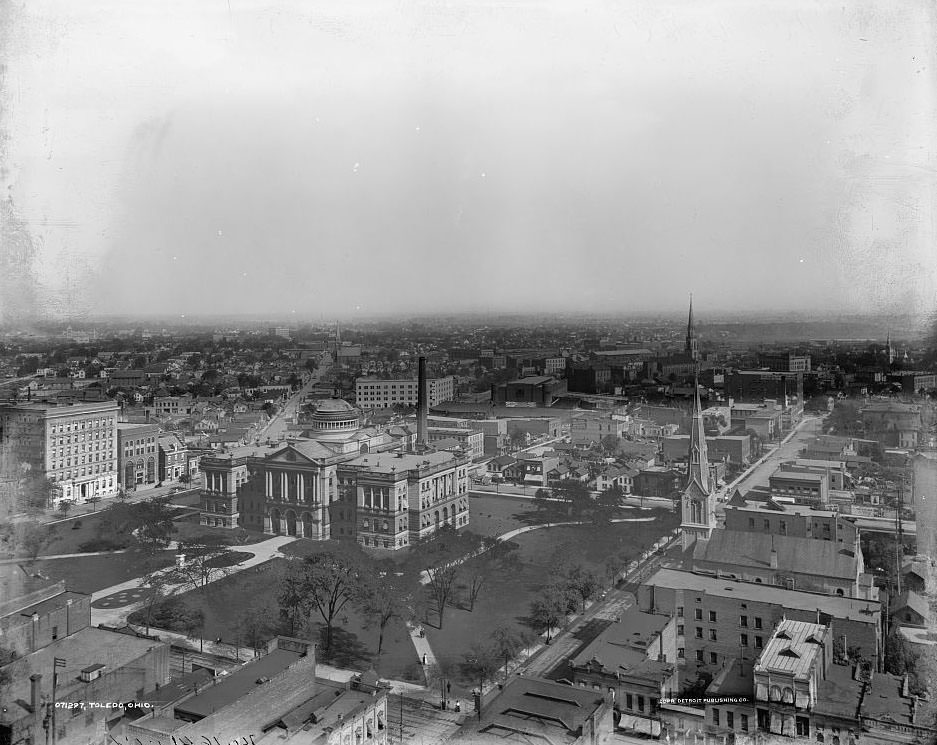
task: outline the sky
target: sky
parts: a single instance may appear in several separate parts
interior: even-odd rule
[[[696,308],[926,313],[937,307],[935,145],[937,113],[937,12],[926,0],[612,0],[380,0],[199,0],[35,0],[0,6],[0,53],[4,67],[0,105],[0,322],[40,315],[287,313],[329,315],[482,311],[669,311],[684,307],[692,291]]]

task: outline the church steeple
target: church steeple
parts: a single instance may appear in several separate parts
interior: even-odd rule
[[[694,388],[693,411],[688,458],[687,482],[683,493],[681,529],[684,549],[687,549],[700,539],[708,539],[716,525],[714,485],[710,474],[704,425],[697,376],[694,376]]]
[[[688,318],[687,331],[685,345],[685,355],[697,362],[699,358],[698,342],[696,338],[692,299],[692,293],[690,297]]]

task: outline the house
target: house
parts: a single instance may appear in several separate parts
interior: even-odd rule
[[[486,465],[486,470],[489,476],[495,480],[502,480],[507,478],[505,471],[510,469],[516,465],[517,460],[514,456],[508,455],[501,455],[490,460]]]
[[[627,495],[633,493],[634,483],[634,479],[638,472],[634,469],[624,466],[616,466],[612,465],[605,468],[598,473],[596,479],[596,489],[599,491],[605,491],[615,486],[621,489],[622,493]]]
[[[911,590],[904,590],[895,601],[891,610],[891,615],[893,622],[907,626],[928,627],[930,620],[930,609],[926,598]]]

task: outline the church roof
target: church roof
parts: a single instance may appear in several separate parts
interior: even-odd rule
[[[693,555],[694,565],[700,570],[705,570],[703,563],[721,564],[754,569],[770,569],[772,546],[777,553],[777,571],[856,581],[858,573],[858,557],[842,548],[838,543],[791,536],[775,535],[768,541],[763,534],[756,532],[715,529],[708,540],[697,541]]]

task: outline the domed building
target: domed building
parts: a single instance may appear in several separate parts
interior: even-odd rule
[[[327,399],[319,402],[312,416],[312,426],[310,432],[312,438],[322,441],[338,441],[347,439],[350,434],[357,432],[360,427],[360,421],[357,409],[347,402],[341,399]]]

